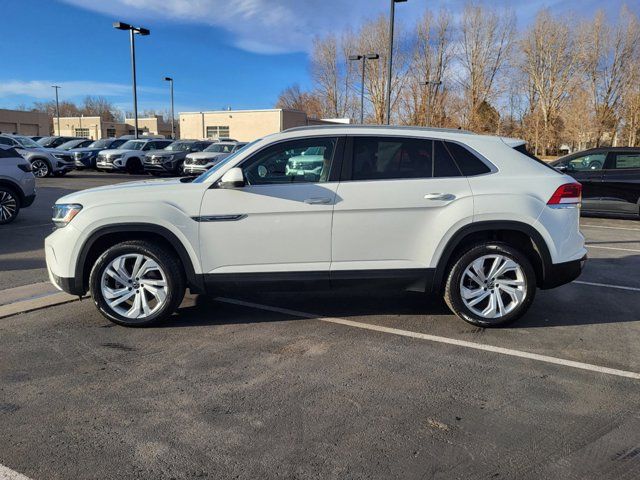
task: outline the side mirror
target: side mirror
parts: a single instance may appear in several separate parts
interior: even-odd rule
[[[218,182],[218,188],[239,188],[245,186],[245,182],[243,173],[241,168],[236,167],[227,171]]]
[[[554,167],[558,170],[562,172],[566,172],[568,169],[569,168],[565,165],[559,165],[556,167]]]

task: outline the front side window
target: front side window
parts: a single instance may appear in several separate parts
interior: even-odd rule
[[[595,153],[591,154],[577,157],[567,161],[563,165],[570,171],[586,171],[601,170],[605,164],[606,153]]]
[[[271,146],[251,157],[242,166],[247,183],[252,185],[296,183],[320,183],[328,181],[331,164],[333,159],[337,141],[336,137],[320,137],[322,138],[303,139],[284,142]]]
[[[615,156],[615,169],[640,169],[640,153],[617,153]]]
[[[174,142],[164,148],[164,150],[171,151],[191,151],[192,146],[193,148],[194,143],[190,142],[181,142],[177,141],[179,142]]]

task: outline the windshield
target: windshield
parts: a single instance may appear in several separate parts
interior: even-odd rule
[[[71,140],[66,142],[65,142],[58,146],[58,149],[67,150],[69,150],[83,143],[85,141],[83,140]]]
[[[22,136],[14,136],[16,137],[12,137],[19,142],[22,146],[29,148],[37,148],[41,146],[36,142],[30,138]]]
[[[35,143],[37,143],[41,146],[43,146],[47,144],[51,141],[53,137],[48,136],[40,139]]]
[[[101,139],[103,140],[98,140],[93,142],[86,147],[88,148],[104,148],[109,146],[111,142],[111,140],[107,139]]]
[[[249,143],[235,152],[228,156],[205,172],[196,178],[192,183],[202,183],[205,181],[213,174],[222,167],[235,159],[237,155],[241,153],[263,139],[258,139]]]
[[[164,150],[171,151],[189,151],[193,144],[192,142],[175,142],[171,144],[164,148]]]
[[[131,140],[126,142],[118,148],[121,148],[119,149],[137,150],[141,150],[145,144],[145,142],[139,141]]]
[[[233,150],[234,146],[233,144],[212,144],[204,150],[205,152],[224,153],[229,153]]]

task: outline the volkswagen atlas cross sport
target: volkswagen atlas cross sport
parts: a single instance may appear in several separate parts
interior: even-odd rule
[[[480,326],[497,326],[520,318],[532,304],[537,288],[547,289],[569,282],[580,274],[587,254],[579,227],[580,185],[570,177],[517,150],[523,150],[523,141],[463,132],[409,127],[328,126],[295,128],[257,140],[218,163],[200,177],[142,181],[90,189],[65,196],[55,203],[53,221],[58,228],[45,240],[49,278],[60,289],[78,296],[90,291],[98,310],[113,323],[137,327],[165,319],[177,309],[188,287],[192,293],[216,294],[224,291],[301,290],[353,285],[366,288],[396,287],[419,292],[442,294],[452,311],[467,322]],[[309,152],[322,157],[322,169],[292,169],[289,161]]]

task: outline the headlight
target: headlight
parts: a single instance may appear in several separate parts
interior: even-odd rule
[[[83,207],[79,204],[56,204],[53,208],[53,213],[52,220],[57,228],[61,228],[65,226],[80,212]]]
[[[64,159],[65,155],[66,154],[58,153],[54,153],[52,154],[55,158],[60,159]]]
[[[168,156],[162,157],[162,162],[166,162],[171,161],[174,159],[174,155],[170,155]]]

